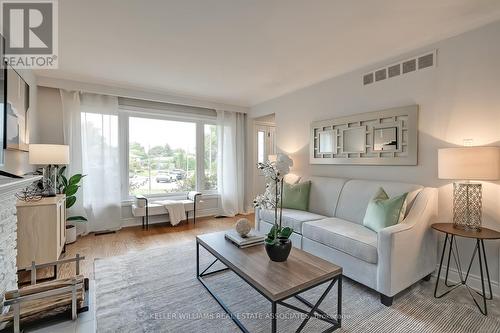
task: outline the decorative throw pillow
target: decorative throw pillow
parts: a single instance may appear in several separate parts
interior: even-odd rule
[[[368,204],[363,221],[364,226],[376,232],[382,229],[396,224],[400,222],[404,219],[406,208],[406,201],[407,193],[391,198],[386,193],[383,188],[379,188],[375,195]]]
[[[283,193],[283,198],[282,207],[285,208],[307,211],[309,206],[309,197],[311,184],[310,180],[309,181],[296,184],[289,184],[286,182],[284,182]]]

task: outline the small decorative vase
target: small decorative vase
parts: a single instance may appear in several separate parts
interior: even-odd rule
[[[278,241],[274,244],[265,244],[265,248],[268,255],[271,260],[277,262],[282,262],[286,261],[291,251],[292,245],[291,240],[286,238],[278,238]]]

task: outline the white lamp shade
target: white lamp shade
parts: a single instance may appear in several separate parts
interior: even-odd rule
[[[463,148],[447,148],[438,150],[438,178],[443,179],[468,180],[496,180],[500,179],[500,147],[465,147]]]
[[[69,145],[39,144],[29,144],[29,163],[35,165],[65,165],[69,164]]]

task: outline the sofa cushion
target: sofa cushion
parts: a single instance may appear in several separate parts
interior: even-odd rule
[[[389,197],[394,197],[402,194],[408,192],[407,204],[410,208],[418,192],[424,187],[419,185],[395,182],[359,180],[348,180],[345,184],[342,190],[336,210],[335,217],[360,224],[362,224],[365,213],[369,202],[374,196],[380,187],[384,188]]]
[[[282,225],[290,227],[297,233],[302,234],[302,225],[304,222],[313,221],[325,218],[325,216],[320,215],[312,213],[305,211],[283,208],[282,213]],[[273,224],[274,222],[274,210],[268,209],[261,209],[259,215],[261,220]],[[278,212],[278,219],[279,217],[279,210]]]
[[[304,237],[343,252],[366,262],[376,264],[378,260],[377,243],[377,233],[361,225],[337,218],[327,218],[321,220],[309,222],[303,224],[303,237]]]
[[[309,207],[308,211],[318,214],[330,217],[335,216],[335,211],[339,197],[346,180],[341,178],[323,177],[310,177],[311,183],[309,202]]]

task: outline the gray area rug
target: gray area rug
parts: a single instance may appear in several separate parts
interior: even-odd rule
[[[195,241],[181,247],[152,249],[123,256],[95,260],[97,332],[239,332],[238,328],[195,277]],[[377,293],[344,277],[343,286],[343,311],[342,328],[337,332],[447,332],[451,333],[468,332],[500,332],[500,319],[493,316],[487,317],[480,314],[473,304],[456,302],[446,299],[435,299],[430,295],[431,282],[421,282],[398,296],[392,307],[386,307],[381,304]],[[233,312],[238,313],[239,318],[251,332],[270,332],[269,313],[271,306],[267,300],[232,272],[225,272],[211,276],[207,280]],[[278,305],[278,332],[294,332],[302,320],[302,315]],[[333,288],[320,307],[333,316],[336,310],[336,288]],[[329,325],[316,319],[311,319],[303,332],[321,332]],[[302,294],[314,304],[326,287],[324,285]],[[200,255],[201,266],[207,265],[213,258],[202,249]],[[303,307],[297,300],[288,300],[292,304]]]

